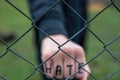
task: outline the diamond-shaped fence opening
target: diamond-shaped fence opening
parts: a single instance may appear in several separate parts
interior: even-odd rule
[[[77,71],[66,78],[64,79],[67,80],[68,80],[73,77],[82,70],[86,72],[90,75],[90,80],[95,80],[99,79],[108,80],[115,80],[119,79],[119,76],[118,75],[120,71],[119,66],[120,61],[119,52],[119,43],[120,38],[119,33],[119,24],[117,20],[119,20],[120,19],[116,17],[118,16],[119,18],[119,11],[120,13],[119,5],[119,1],[115,0],[109,0],[109,3],[102,9],[97,13],[90,19],[88,21],[77,11],[68,3],[70,1],[62,0],[57,0],[50,4],[43,10],[42,15],[39,15],[36,20],[33,19],[21,9],[18,8],[16,3],[14,3],[14,1],[7,0],[3,0],[4,3],[8,3],[8,7],[10,6],[14,10],[25,18],[29,20],[30,21],[32,25],[27,29],[23,32],[20,33],[20,36],[9,44],[8,44],[1,39],[0,40],[0,60],[3,60],[7,55],[13,55],[12,58],[14,59],[12,59],[8,57],[8,60],[11,60],[13,65],[17,65],[17,64],[21,67],[16,68],[14,68],[18,70],[5,70],[7,71],[11,71],[16,74],[11,74],[10,73],[10,72],[6,72],[10,74],[9,76],[8,78],[15,80],[17,75],[22,75],[22,68],[28,69],[26,68],[29,67],[33,67],[28,70],[31,70],[27,72],[23,72],[25,75],[23,73],[24,78],[18,78],[27,80],[30,79],[30,80],[35,79],[35,80],[39,79],[38,75],[36,79],[36,72],[39,76],[39,73],[47,76],[47,74],[40,69],[46,62],[55,56],[60,51],[64,54],[70,58],[74,61],[78,63],[80,68]],[[61,44],[60,44],[47,34],[47,32],[43,30],[36,25],[36,23],[38,23],[40,18],[41,18],[45,15],[50,13],[54,7],[58,6],[59,3],[65,4],[67,8],[71,11],[73,15],[69,15],[71,16],[78,15],[76,16],[84,22],[83,26],[84,27],[75,31],[77,32],[73,34],[65,43]],[[34,28],[46,36],[54,42],[57,46],[58,50],[51,55],[47,60],[43,62],[38,65],[33,61],[32,60],[33,57],[26,58],[25,54],[26,55],[28,55],[33,56],[30,50],[29,49],[33,50],[32,49],[32,47],[26,46],[27,44],[26,42],[33,38],[28,37],[29,31],[31,36],[31,32]],[[63,46],[67,44],[79,34],[82,34],[83,31],[87,30],[90,37],[89,37],[88,41],[91,40],[92,42],[91,46],[90,47],[88,43],[89,48],[98,48],[100,49],[96,49],[96,51],[88,49],[87,54],[90,50],[91,55],[88,59],[86,63],[82,64],[69,54],[69,53],[62,49]],[[114,27],[108,28],[109,21],[105,21],[104,19],[108,20],[113,18],[110,16],[112,18],[106,19],[107,17],[104,15],[112,15],[112,14],[116,16],[113,21],[116,20],[114,24],[111,26],[116,26]],[[88,64],[94,69],[93,72],[90,73],[82,67]],[[0,79],[5,80],[7,80],[4,73],[4,75],[0,75]],[[105,38],[109,36],[113,36],[109,38],[111,39],[106,40]],[[24,67],[26,63],[31,65]],[[90,29],[88,25],[92,25]],[[31,42],[29,42],[28,45],[33,43]],[[10,67],[9,64],[8,66],[4,66],[6,67]],[[73,27],[77,25],[75,24],[74,24]],[[95,75],[98,73],[99,73],[99,75]],[[105,75],[101,73],[106,73]],[[56,80],[54,77],[53,80]],[[112,5],[112,9],[110,8]],[[113,6],[114,8],[115,10],[113,10]],[[96,25],[94,28],[94,24]],[[21,69],[20,71],[18,68],[19,68]],[[104,24],[104,27],[100,27],[103,26]],[[115,11],[116,10],[116,12],[112,12]],[[111,13],[108,12],[111,11]],[[18,20],[17,17],[16,20]],[[110,24],[112,22],[111,20]],[[97,71],[95,71],[96,68]],[[96,28],[99,27],[98,29]],[[90,36],[92,35],[93,37]],[[93,38],[94,36],[94,39],[92,39]],[[90,55],[89,53],[88,56]],[[16,60],[19,59],[18,61]],[[27,35],[27,39],[26,37]]]

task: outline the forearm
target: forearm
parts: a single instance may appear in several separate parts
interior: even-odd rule
[[[41,29],[49,35],[56,34],[62,34],[67,35],[67,33],[64,26],[64,17],[62,9],[60,2],[53,8],[49,10],[48,11],[48,12],[43,15],[44,12],[53,4],[54,4],[55,1],[53,0],[49,1],[49,2],[45,0],[29,0],[30,8],[31,13],[34,20],[38,20],[37,24],[36,24],[38,28],[39,28]],[[39,31],[37,29],[39,40],[40,41],[45,37],[47,36],[45,35]],[[41,16],[42,15],[44,16]]]

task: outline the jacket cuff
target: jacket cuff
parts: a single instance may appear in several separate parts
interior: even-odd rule
[[[68,37],[68,34],[64,26],[64,22],[58,21],[60,20],[52,19],[48,19],[38,24],[38,27],[42,29],[43,31],[49,35],[58,34],[62,34]],[[40,31],[38,31],[38,42],[39,40],[38,44],[40,42],[41,44],[42,39],[48,36],[45,35],[45,34]]]

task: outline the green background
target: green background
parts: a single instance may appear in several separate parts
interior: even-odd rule
[[[108,43],[120,34],[120,14],[114,7],[110,7],[101,14],[89,24],[89,28],[106,44]],[[18,38],[27,30],[31,27],[31,21],[30,21],[25,17],[8,4],[3,0],[1,0],[0,5],[0,32],[8,33],[9,32],[14,32]],[[0,58],[0,75],[5,77],[9,79],[10,80],[22,80],[24,79],[30,74],[34,71],[34,67],[30,64],[26,62],[17,56],[12,53],[13,52],[8,51],[8,52],[4,57]],[[105,52],[91,62],[89,64],[91,69],[91,73],[95,76],[97,80],[104,80],[107,75],[108,75],[119,68],[120,68],[120,63],[115,60],[106,50]],[[18,54],[23,56],[23,57],[31,62],[36,65],[39,65],[37,64],[36,53],[36,48],[34,44],[34,30],[32,30],[28,33],[10,48],[11,49],[18,53]],[[95,38],[95,36],[88,31],[86,41],[86,47],[87,61],[91,60],[93,58],[99,53],[103,50],[103,45],[99,40]],[[113,43],[108,46],[107,45],[107,49],[113,53],[117,58],[120,62],[120,38]],[[25,13],[30,16],[30,15],[27,2],[26,0],[12,0],[10,1],[14,4],[21,10]],[[92,19],[100,10],[94,12],[88,9],[88,16],[89,16],[88,20]],[[39,72],[36,72],[34,75],[29,78],[29,80],[43,80],[38,78],[40,78],[40,76]],[[6,50],[6,46],[4,45],[0,42],[0,55],[4,53]],[[110,80],[119,80],[120,78],[120,72],[119,72],[113,76]],[[13,41],[11,42],[7,42],[8,45],[10,45]],[[93,80],[90,76],[89,79],[89,80]]]

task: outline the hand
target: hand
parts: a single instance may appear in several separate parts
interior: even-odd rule
[[[73,74],[77,71],[78,71],[78,67],[79,67],[78,63],[73,60],[73,59],[69,57],[62,51],[58,49],[58,45],[55,43],[50,39],[46,37],[46,39],[45,37],[42,41],[41,50],[42,54],[42,58],[43,62],[49,58],[51,56],[56,53],[57,54],[50,59],[44,64],[44,70],[47,75],[52,78],[55,77],[58,79],[66,78]],[[86,62],[85,58],[85,54],[83,48],[79,45],[71,41],[70,41],[63,46],[60,48],[63,50],[74,58],[81,63],[85,64]],[[82,68],[86,70],[87,71],[81,70],[81,72],[76,74],[75,77],[79,79],[80,80],[87,80],[88,74],[86,71],[90,72],[90,70],[88,66],[89,65],[86,65]],[[52,35],[51,37],[57,42],[61,45],[62,44],[68,40],[66,36],[59,34],[57,35]]]

